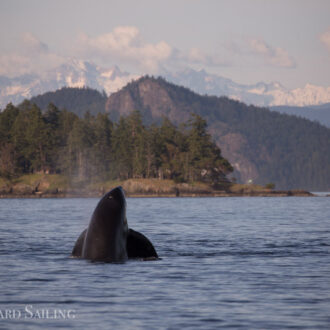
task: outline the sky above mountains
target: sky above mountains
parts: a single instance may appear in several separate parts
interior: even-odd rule
[[[56,0],[0,0],[0,75],[11,77],[32,73],[44,74],[73,57],[94,62],[98,65],[108,67],[117,64],[122,69],[135,74],[162,74],[179,70],[188,67],[195,69],[205,69],[209,72],[227,77],[243,84],[253,84],[259,81],[277,81],[289,88],[303,87],[308,83],[326,87],[330,86],[330,2],[326,0],[281,0],[273,1],[251,0],[169,0],[165,1],[147,0],[118,0]]]

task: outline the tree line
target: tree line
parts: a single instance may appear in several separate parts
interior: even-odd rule
[[[136,178],[150,178],[173,179],[178,182],[197,181],[203,181],[215,184],[226,180],[226,174],[233,171],[231,164],[221,155],[221,151],[208,133],[206,121],[200,115],[192,114],[190,120],[177,127],[168,118],[163,118],[162,123],[157,126],[153,124],[148,126],[144,125],[139,111],[133,111],[129,116],[121,116],[118,122],[112,122],[106,113],[100,113],[92,116],[88,111],[82,119],[70,111],[58,109],[52,102],[43,113],[37,105],[29,101],[24,101],[21,105],[17,106],[10,104],[0,113],[0,176],[10,178],[29,173],[60,173],[81,180],[108,180]]]

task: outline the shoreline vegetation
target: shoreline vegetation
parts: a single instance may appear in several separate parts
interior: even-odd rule
[[[123,188],[127,197],[243,197],[247,196],[262,197],[275,197],[298,196],[305,197],[316,196],[309,192],[304,190],[277,190],[253,184],[242,184],[228,183],[224,185],[216,187],[203,182],[177,183],[173,180],[149,179],[133,179],[102,182],[70,181],[66,176],[55,174],[32,174],[25,175],[10,181],[0,177],[0,198],[66,198],[99,197],[116,186],[121,185]]]

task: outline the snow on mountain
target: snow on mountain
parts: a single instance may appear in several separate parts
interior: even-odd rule
[[[252,104],[260,106],[271,106],[286,105],[295,106],[318,105],[330,102],[330,87],[325,87],[308,84],[303,88],[299,88],[291,90],[287,89],[278,82],[273,82],[268,84],[261,82],[254,85],[244,85],[236,83],[229,79],[216,75],[209,74],[204,70],[197,71],[189,69],[174,74],[168,73],[166,76],[167,80],[177,84],[183,85],[198,93],[221,96],[226,96],[243,102],[248,104]]]
[[[96,89],[100,91],[104,91],[109,95],[118,90],[132,80],[141,77],[123,72],[116,66],[109,68],[102,68],[90,62],[74,59],[70,59],[67,63],[45,73],[41,76],[31,74],[12,78],[0,76],[0,108],[3,108],[10,102],[17,104],[23,100],[50,91],[54,91],[63,87],[88,87]],[[188,69],[174,73],[167,72],[164,77],[170,82],[187,87],[198,93],[219,96],[224,96],[241,101],[248,104],[252,104],[260,106],[275,106],[284,105],[297,106],[316,105],[330,102],[330,86],[329,88],[307,84],[304,88],[300,88],[289,90],[276,81],[268,84],[261,82],[254,85],[247,85],[239,84],[227,78],[222,77],[218,75],[210,74],[203,70],[199,71]]]
[[[317,86],[310,84],[306,84],[304,88],[299,88],[291,90],[273,90],[271,94],[274,98],[270,105],[271,106],[288,105],[293,106],[299,106],[318,105],[330,102],[330,87],[325,87]]]
[[[10,102],[17,104],[26,99],[50,91],[54,91],[63,87],[88,87],[96,89],[100,91],[105,91],[108,95],[118,90],[132,80],[140,76],[132,75],[126,72],[122,72],[117,66],[110,68],[102,68],[90,62],[73,59],[55,69],[49,71],[41,76],[33,75],[27,75],[11,78],[0,76],[0,108],[3,108]]]

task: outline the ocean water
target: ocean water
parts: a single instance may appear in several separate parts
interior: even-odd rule
[[[224,328],[265,329],[330,329],[330,199],[325,197],[251,198],[127,198],[128,223],[130,227],[143,233],[152,241],[161,259],[157,261],[143,261],[135,260],[120,264],[93,263],[69,257],[76,238],[87,225],[98,199],[0,199],[0,329],[70,328],[83,329],[215,329]]]

